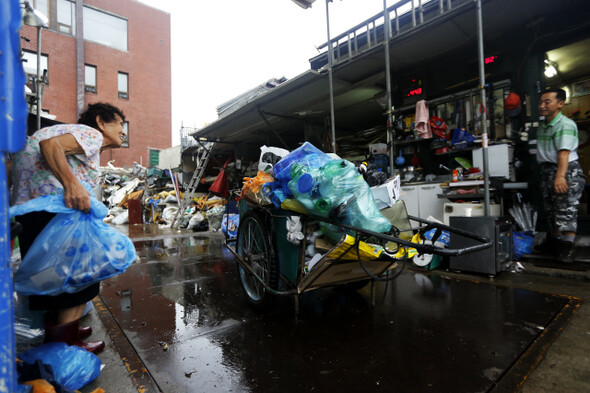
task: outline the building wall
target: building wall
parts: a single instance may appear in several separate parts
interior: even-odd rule
[[[110,160],[115,160],[114,166],[132,166],[134,161],[147,166],[148,160],[147,147],[166,148],[171,147],[171,66],[170,15],[166,13],[133,0],[87,0],[85,4],[124,18],[128,19],[128,51],[122,51],[89,41],[84,42],[84,63],[97,66],[97,93],[85,92],[84,105],[101,101],[110,103],[120,108],[124,113],[129,124],[129,147],[102,152],[100,165],[105,165]],[[76,37],[50,30],[44,29],[42,33],[42,54],[48,56],[48,73],[49,83],[46,87],[43,100],[43,109],[56,116],[56,120],[65,123],[73,123],[77,120],[76,79]],[[23,25],[22,35],[30,39],[28,43],[23,40],[23,50],[36,51],[36,29]],[[118,98],[118,72],[128,73],[128,99]]]

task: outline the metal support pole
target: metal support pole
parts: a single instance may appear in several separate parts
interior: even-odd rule
[[[389,44],[391,24],[390,19],[389,12],[386,4],[386,0],[383,0],[384,24],[384,52],[385,62],[386,84],[387,106],[386,115],[387,113],[387,129],[386,131],[389,136],[389,140],[390,144],[389,148],[390,158],[389,156],[390,167],[389,176],[393,175],[394,163],[394,137],[392,123],[393,123],[392,110],[391,87],[390,59],[389,52]]]
[[[487,123],[487,105],[485,87],[484,51],[483,43],[482,5],[481,0],[477,0],[477,26],[478,44],[479,72],[481,100],[481,104],[484,109],[482,115],[482,146],[483,162],[484,184],[484,212],[485,216],[489,216],[490,212],[489,170],[488,140]]]
[[[41,80],[41,69],[40,71],[41,65],[41,25],[37,29],[37,61],[36,84],[36,126],[38,131],[41,127],[41,116],[42,96],[41,87],[43,82]]]
[[[328,67],[329,89],[330,108],[331,122],[331,129],[332,149],[333,153],[336,153],[336,140],[335,123],[334,104],[333,81],[333,48],[331,40],[330,32],[329,13],[329,4],[332,0],[326,0],[326,17],[327,31],[328,53]]]

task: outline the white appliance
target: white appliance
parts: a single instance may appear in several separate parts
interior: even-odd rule
[[[465,217],[471,217],[484,216],[484,203],[470,203],[466,202],[464,203],[445,203],[444,208],[443,221],[445,225],[449,225],[450,217],[458,216]],[[501,214],[501,204],[490,203],[490,216],[499,217]]]
[[[494,177],[502,177],[510,180],[511,181],[515,181],[515,175],[512,163],[513,162],[514,148],[507,144],[500,144],[498,145],[492,145],[488,146],[488,150],[489,176]],[[478,148],[473,150],[472,151],[472,156],[473,166],[482,170],[483,172],[483,148]]]

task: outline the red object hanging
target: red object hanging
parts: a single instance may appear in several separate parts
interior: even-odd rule
[[[223,167],[215,180],[209,189],[209,191],[219,195],[219,196],[226,197],[229,195],[229,187],[227,178],[227,174],[225,170],[226,166],[231,162],[232,156],[230,156],[226,161]]]

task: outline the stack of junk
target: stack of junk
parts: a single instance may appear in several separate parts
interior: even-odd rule
[[[244,186],[239,194],[245,202],[276,207],[305,214],[312,214],[365,230],[383,233],[391,229],[391,222],[379,211],[393,206],[400,194],[400,176],[388,177],[384,144],[374,144],[369,147],[369,154],[364,161],[354,163],[343,159],[332,153],[325,153],[307,142],[293,151],[272,147],[262,146],[257,176],[244,178]],[[184,197],[183,187],[177,173],[155,168],[146,168],[136,163],[133,168],[118,168],[109,163],[100,169],[102,186],[98,191],[99,197],[110,210],[105,222],[114,225],[149,223],[170,228],[177,217],[178,227],[201,231],[222,231],[229,237],[234,238],[237,234],[239,218],[234,198],[215,195],[211,192],[197,193],[185,210],[179,214],[179,203]],[[336,226],[323,225],[322,232],[324,240],[340,241],[342,233],[334,233]]]
[[[154,168],[146,168],[136,163],[133,168],[125,168],[115,167],[110,161],[106,166],[100,168],[101,186],[96,192],[105,205],[109,208],[109,213],[103,222],[114,225],[139,224],[147,223],[156,224],[163,228],[172,226],[179,207],[179,201],[184,198],[177,172]],[[179,227],[200,231],[217,231],[222,230],[231,237],[235,237],[237,229],[237,214],[228,212],[228,199],[211,193],[197,193],[195,197],[180,217]],[[215,176],[207,181],[213,181]]]

